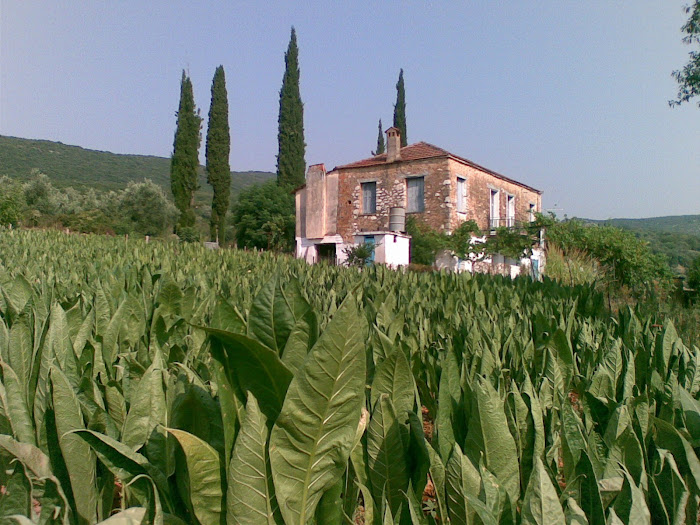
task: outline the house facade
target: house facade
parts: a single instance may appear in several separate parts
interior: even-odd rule
[[[410,239],[405,233],[403,216],[412,216],[436,230],[450,233],[466,220],[474,220],[483,232],[502,226],[513,226],[534,219],[534,214],[541,211],[541,191],[497,173],[433,145],[423,142],[401,147],[399,129],[387,129],[387,153],[337,167],[327,173],[323,165],[310,166],[306,178],[306,184],[296,191],[296,228],[297,256],[312,262],[327,259],[342,263],[347,248],[363,242],[375,243],[375,260],[395,267],[407,264]]]

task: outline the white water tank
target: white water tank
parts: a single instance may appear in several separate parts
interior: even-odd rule
[[[405,232],[405,222],[406,216],[404,207],[390,207],[389,226],[389,231],[396,232]]]

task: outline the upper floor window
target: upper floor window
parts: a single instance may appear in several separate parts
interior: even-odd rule
[[[536,206],[537,205],[533,203],[529,203],[529,222],[534,222],[535,218]]]
[[[490,227],[493,229],[500,227],[500,206],[499,191],[491,188],[490,193]]]
[[[506,226],[511,227],[515,226],[515,195],[507,195],[507,205],[506,209],[507,217],[507,222]]]
[[[461,177],[457,177],[456,200],[456,210],[463,213],[467,212],[467,194],[466,179]]]
[[[424,199],[424,177],[414,177],[406,179],[407,199],[406,206],[406,210],[408,213],[417,212],[423,212],[425,208]]]
[[[361,184],[362,194],[362,214],[372,214],[376,212],[376,182],[366,182]]]

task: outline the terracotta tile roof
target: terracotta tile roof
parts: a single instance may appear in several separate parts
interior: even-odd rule
[[[419,142],[401,148],[401,161],[407,161],[418,160],[436,157],[447,156],[451,154],[443,149],[424,142]],[[335,169],[343,169],[365,167],[379,165],[386,163],[388,154],[384,153],[379,155],[348,164],[336,167]]]
[[[419,142],[401,148],[401,158],[399,162],[405,162],[440,157],[448,157],[471,167],[487,173],[504,181],[512,183],[541,194],[542,191],[510,178],[477,164],[470,160],[456,155],[434,145],[424,142]],[[376,156],[348,164],[335,167],[332,171],[339,170],[369,167],[386,164],[387,154],[376,155]]]

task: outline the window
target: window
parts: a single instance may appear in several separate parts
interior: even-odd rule
[[[424,177],[407,178],[407,203],[406,210],[408,213],[419,212],[424,212]]]
[[[361,184],[362,192],[362,214],[372,214],[376,212],[376,182],[366,182]]]
[[[535,218],[536,206],[536,204],[532,203],[530,203],[529,206],[529,222],[534,222]]]
[[[515,227],[515,195],[507,195],[507,206],[506,210],[507,216],[507,220],[506,227]]]
[[[490,189],[490,228],[498,228],[500,220],[499,190]]]
[[[457,192],[456,200],[457,198],[456,207],[457,212],[465,213],[467,210],[467,196],[466,179],[457,176]]]

